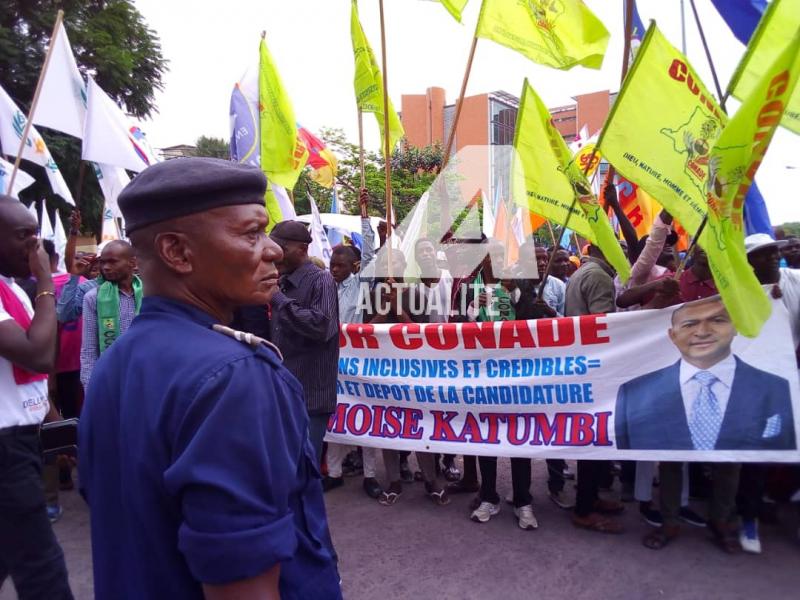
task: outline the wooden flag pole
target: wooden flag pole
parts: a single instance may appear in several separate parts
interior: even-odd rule
[[[363,113],[360,107],[358,109],[358,124],[359,146],[359,157],[360,173],[361,189],[366,188],[365,177],[365,160],[363,136]]]
[[[621,73],[621,86],[627,75],[629,67],[633,15],[633,6],[634,0],[626,0],[625,5],[625,33],[622,68]],[[538,295],[541,299],[546,282],[552,268],[555,252],[550,255],[544,275],[542,276],[538,291]],[[561,240],[567,230],[572,213],[578,201],[578,196],[576,192],[565,220],[559,233],[558,239]],[[584,170],[584,176],[587,175],[597,153],[597,149],[595,145]]]
[[[19,147],[10,178],[8,188],[9,191],[13,190],[13,185],[22,159],[22,155],[32,126],[32,121],[36,107],[38,103],[44,80],[55,45],[55,40],[57,36],[59,28],[63,20],[63,10],[58,10],[56,19],[48,48],[40,74],[21,138]]]
[[[455,112],[452,124],[449,131],[442,162],[442,171],[445,168],[449,160],[451,150],[454,142],[457,125],[459,120],[469,78],[478,40],[477,36],[474,36],[472,42],[466,67],[458,99],[455,106]]]
[[[546,221],[553,245],[554,250],[557,246],[556,240],[553,228],[551,223],[549,219]]]
[[[384,0],[379,0],[379,6],[381,37],[383,88],[384,154],[385,174],[386,221],[387,225],[387,270],[388,278],[392,279],[392,244],[391,237],[393,228],[392,215],[393,217],[392,204],[391,171],[391,147],[389,130],[388,81],[385,25],[384,14]]]

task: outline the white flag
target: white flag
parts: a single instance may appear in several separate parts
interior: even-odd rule
[[[105,204],[111,211],[113,216],[121,218],[122,214],[118,206],[117,198],[119,194],[130,181],[130,178],[123,168],[113,166],[101,163],[92,163],[105,200]]]
[[[40,229],[40,238],[44,240],[48,240],[53,241],[55,233],[46,207],[46,203],[42,200],[42,213]]]
[[[53,49],[47,71],[43,81],[39,99],[33,118],[34,123],[54,129],[78,138],[82,137],[87,104],[85,84],[73,55],[63,24],[61,24],[52,43]]]
[[[270,181],[270,185],[276,198],[284,220],[296,220],[297,216],[294,206],[289,197],[284,187],[283,187]]]
[[[33,162],[44,167],[53,191],[69,203],[74,205],[74,200],[63,178],[44,141],[32,125],[22,153],[22,158]],[[27,119],[4,89],[0,86],[0,144],[5,155],[17,156],[20,143]]]
[[[495,223],[495,217],[492,206],[487,200],[485,195],[481,190],[482,210],[483,220],[482,227],[482,231],[487,237],[491,237],[494,235]]]
[[[8,190],[11,174],[13,170],[13,165],[0,157],[0,193],[6,194],[10,196],[18,199],[21,191],[34,183],[35,179],[27,173],[19,169],[15,178],[13,190]]]
[[[120,234],[117,222],[110,209],[106,206],[104,207],[101,239],[101,246],[111,241],[120,239]]]
[[[67,272],[65,257],[67,238],[59,212],[56,210],[55,215],[54,238],[54,244],[59,257],[58,264],[58,272]]]
[[[331,247],[322,223],[320,214],[317,206],[312,196],[308,193],[308,197],[311,208],[312,215],[311,224],[311,233],[312,241],[308,248],[308,255],[320,258],[324,263],[327,268],[329,266],[331,255]]]
[[[112,165],[136,172],[140,172],[156,161],[139,128],[132,124],[128,118],[112,99],[89,76],[88,81],[88,109],[83,134],[82,159],[89,161]]]

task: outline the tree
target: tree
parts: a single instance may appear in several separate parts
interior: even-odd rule
[[[200,136],[195,143],[196,148],[193,155],[200,157],[207,157],[223,159],[230,159],[229,143],[221,138],[217,138],[204,136]]]
[[[149,116],[155,111],[154,94],[162,88],[162,76],[168,64],[162,56],[159,40],[155,32],[148,27],[142,16],[129,0],[0,0],[0,83],[24,112],[29,109],[58,8],[64,9],[64,25],[79,67],[83,74],[91,74],[100,86],[130,114],[138,118]],[[80,185],[80,140],[43,128],[39,129],[74,195],[81,186],[81,208],[86,229],[93,232],[100,231],[103,199],[92,168],[87,165],[83,168],[84,174]],[[24,169],[36,178],[37,183],[20,195],[24,201],[45,197],[50,205],[62,209],[62,215],[66,217],[68,205],[52,193],[43,169],[26,161]]]
[[[434,180],[442,164],[443,150],[439,144],[418,149],[401,140],[391,158],[392,168],[391,172],[393,207],[398,223],[408,214]],[[359,145],[348,142],[342,129],[322,128],[319,136],[338,159],[338,173],[336,179],[340,202],[350,214],[358,214],[358,196],[361,183]],[[371,197],[370,214],[377,216],[385,216],[385,172],[382,154],[365,150],[365,185]],[[299,214],[309,211],[307,193],[311,193],[323,213],[330,210],[332,191],[313,183],[305,170],[294,187],[295,207]]]

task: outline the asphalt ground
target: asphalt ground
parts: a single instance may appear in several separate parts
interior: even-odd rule
[[[639,518],[637,504],[629,504],[621,518],[627,529],[623,535],[605,535],[577,529],[570,522],[569,513],[555,506],[547,497],[545,461],[535,461],[532,491],[539,528],[534,531],[519,530],[510,505],[504,503],[500,514],[485,524],[476,524],[468,519],[470,496],[454,496],[451,506],[437,507],[425,497],[422,483],[407,484],[397,505],[385,508],[363,494],[360,477],[348,478],[344,486],[326,494],[330,526],[339,558],[345,599],[462,599],[531,598],[554,600],[637,599],[800,599],[800,548],[797,511],[786,505],[779,509],[779,525],[762,525],[761,536],[764,552],[760,555],[725,555],[713,545],[706,530],[685,525],[681,537],[659,552],[642,547],[641,538],[651,528]],[[61,493],[64,515],[54,528],[65,552],[73,591],[78,600],[93,598],[88,509],[76,491]],[[498,471],[498,490],[502,497],[510,493],[510,469],[507,459],[501,459]],[[0,592],[0,600],[10,600],[16,596],[9,581]],[[704,515],[703,502],[693,502],[693,507]],[[567,493],[574,494],[573,482],[567,482]]]

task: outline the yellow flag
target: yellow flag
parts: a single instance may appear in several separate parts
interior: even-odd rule
[[[800,26],[800,0],[773,0],[767,7],[728,86],[728,92],[739,100],[748,98],[760,81],[762,76],[790,41],[797,37]],[[788,102],[781,124],[795,133],[800,134],[800,88],[797,88]]]
[[[600,70],[609,38],[609,33],[600,20],[579,0],[483,0],[475,36],[492,40],[522,54],[534,62],[559,69],[567,70],[577,65]]]
[[[591,177],[595,173],[601,161],[601,156],[597,148],[596,142],[588,142],[574,153],[573,160],[577,165],[581,171],[585,173],[587,177]]]
[[[653,23],[649,28],[598,141],[600,151],[619,173],[657,199],[694,236],[707,211],[705,188],[708,175],[709,153],[728,120],[685,57],[667,41]]]
[[[725,128],[711,152],[708,186],[708,221],[700,239],[701,246],[705,249],[716,285],[738,331],[747,337],[756,337],[771,312],[771,304],[748,262],[744,248],[743,204],[748,191],[775,131],[786,111],[793,93],[797,90],[798,75],[800,75],[800,32],[796,32],[784,45],[770,67],[762,70],[760,80]]]
[[[572,158],[566,143],[552,122],[550,112],[526,79],[519,108],[513,147],[512,177],[513,195],[516,203],[563,226],[571,210],[568,227],[600,248],[624,282],[629,278],[630,266],[617,240],[607,216],[592,193],[589,183]],[[577,194],[578,201],[572,206]]]
[[[382,151],[384,147],[384,120],[383,79],[375,57],[360,24],[356,0],[352,0],[351,17],[351,33],[355,64],[355,72],[354,83],[357,106],[364,112],[371,112],[375,114],[381,133]],[[389,141],[390,153],[394,148],[397,142],[405,135],[400,119],[389,99],[388,103],[389,119]]]
[[[260,44],[259,94],[261,167],[268,179],[289,190],[293,188],[308,158],[308,150],[298,136],[295,118],[290,100],[284,88],[274,63],[263,38]],[[269,209],[269,200],[267,206],[272,224],[283,219],[272,220],[280,214],[280,208]]]
[[[468,0],[439,0],[446,9],[458,22],[462,22],[462,14],[463,10],[466,5]]]

